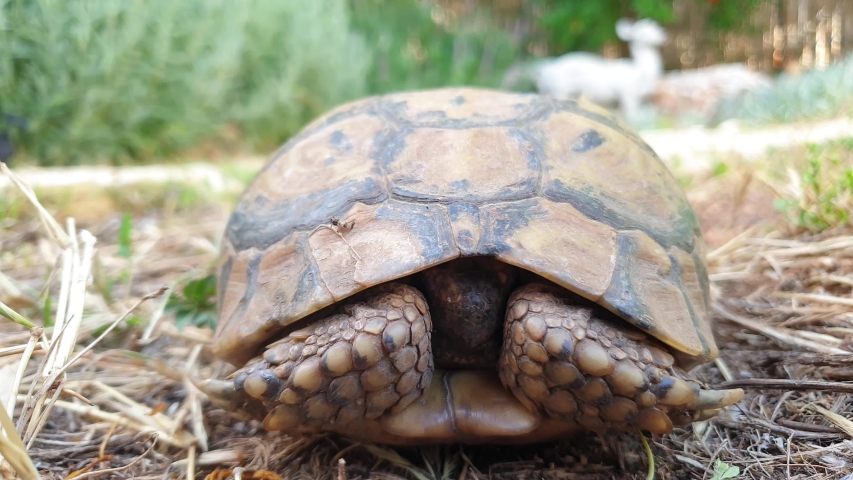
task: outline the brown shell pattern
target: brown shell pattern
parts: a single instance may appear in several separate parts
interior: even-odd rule
[[[463,88],[451,88],[374,97],[339,107],[305,128],[276,154],[242,196],[228,224],[223,241],[218,290],[219,323],[214,342],[216,354],[238,365],[249,359],[280,330],[307,315],[365,289],[461,256],[486,255],[534,272],[610,310],[698,363],[718,355],[708,320],[708,283],[699,224],[677,181],[650,148],[635,134],[598,106],[532,95]]]

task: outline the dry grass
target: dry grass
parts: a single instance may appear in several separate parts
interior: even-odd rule
[[[17,216],[0,220],[0,301],[35,324],[47,326],[34,330],[0,317],[0,401],[10,400],[21,442],[0,434],[0,450],[11,465],[0,462],[0,477],[30,460],[44,478],[318,478],[579,479],[646,478],[646,455],[638,436],[625,435],[603,438],[591,435],[551,444],[511,447],[381,448],[327,435],[295,439],[263,432],[257,423],[237,421],[209,405],[192,380],[221,374],[228,367],[213,359],[209,350],[210,330],[191,326],[179,330],[164,306],[177,285],[213,272],[219,238],[235,192],[183,202],[157,201],[159,193],[149,188],[142,197],[152,208],[135,210],[129,256],[120,243],[122,210],[89,216],[71,203],[42,198],[50,215],[39,216],[26,200]],[[771,206],[775,191],[749,171],[734,169],[726,175],[694,181],[689,191],[709,240],[716,330],[723,353],[718,362],[698,368],[697,375],[711,385],[736,384],[748,389],[745,400],[716,419],[651,440],[658,478],[720,480],[723,465],[740,467],[740,478],[841,478],[853,470],[853,358],[850,354],[853,334],[853,231],[805,235],[790,230]],[[98,203],[96,194],[89,192],[86,205]],[[11,189],[1,194],[25,198]],[[17,445],[18,455],[2,448]],[[115,192],[105,193],[116,205]]]

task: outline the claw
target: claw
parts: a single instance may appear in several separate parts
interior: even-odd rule
[[[688,407],[692,410],[716,410],[733,405],[743,399],[744,393],[742,389],[730,389],[728,390],[701,390],[695,403]]]
[[[233,381],[229,381],[214,379],[209,379],[198,383],[196,385],[201,391],[213,399],[215,399],[221,402],[233,402],[239,400],[239,395],[235,388]]]

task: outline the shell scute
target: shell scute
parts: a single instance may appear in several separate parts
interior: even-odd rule
[[[422,205],[390,201],[380,205],[355,205],[343,218],[345,223],[355,222],[351,229],[319,228],[309,236],[311,251],[319,270],[319,276],[336,300],[340,299],[371,286],[418,271],[427,267],[459,256],[459,252],[452,239],[451,227],[443,210]]]
[[[544,115],[550,108],[546,102],[536,96],[526,95],[495,95],[493,91],[472,89],[456,89],[451,88],[435,90],[426,95],[404,93],[385,95],[382,99],[385,111],[400,124],[421,127],[454,128],[452,129],[502,125],[507,126],[516,125]]]
[[[714,337],[704,337],[691,320],[693,316],[677,274],[680,268],[672,268],[672,259],[662,247],[642,231],[621,232],[618,241],[617,263],[611,284],[600,300],[602,304],[661,340],[692,356],[707,356],[711,351],[710,345]]]
[[[697,223],[682,192],[672,187],[675,179],[662,163],[642,145],[627,138],[624,130],[616,124],[607,125],[573,112],[559,112],[552,115],[540,126],[545,130],[562,134],[549,136],[544,147],[548,163],[543,173],[542,195],[552,200],[569,203],[589,217],[609,224],[621,230],[642,229],[664,246],[677,245],[688,251],[693,251],[694,231]]]
[[[487,220],[487,231],[483,240],[483,251],[493,250],[499,259],[537,273],[544,277],[563,285],[571,285],[572,290],[588,299],[597,299],[608,287],[615,263],[617,231],[608,225],[592,220],[568,204],[537,198],[521,202],[482,206],[482,210]]]
[[[334,301],[331,294],[319,279],[319,270],[311,263],[303,233],[296,233],[272,245],[262,252],[252,249],[239,252],[234,258],[225,299],[220,307],[220,330],[217,337],[223,339],[215,344],[216,352],[229,352],[229,360],[249,359],[253,351],[241,347],[262,342],[271,334],[285,326],[281,320],[307,315]],[[237,292],[244,291],[240,297],[229,295],[232,288]],[[239,288],[240,283],[245,283],[245,288]]]
[[[514,200],[534,196],[539,169],[538,160],[531,161],[528,149],[522,140],[510,134],[510,127],[492,127],[457,130],[425,128],[415,130],[407,135],[405,148],[386,166],[392,194],[402,199],[425,202],[448,201],[489,202]]]

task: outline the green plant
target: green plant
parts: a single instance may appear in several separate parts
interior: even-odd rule
[[[373,60],[368,77],[368,88],[371,93],[428,88],[449,85],[476,85],[498,87],[505,70],[518,55],[518,46],[508,33],[497,27],[489,9],[479,8],[464,15],[455,15],[439,2],[426,2],[415,0],[352,0],[353,27],[364,36],[371,48]]]
[[[650,18],[664,24],[671,22],[674,18],[672,2],[657,0],[634,0],[627,2],[616,0],[607,0],[591,2],[578,2],[554,0],[538,0],[537,2],[544,13],[538,20],[539,25],[543,30],[554,54],[558,54],[576,50],[597,50],[608,42],[616,40],[615,23],[621,17],[634,14],[642,18]]]
[[[844,60],[831,65],[824,70],[814,69],[796,76],[783,74],[775,79],[772,87],[754,91],[737,98],[724,101],[719,107],[718,120],[737,118],[748,124],[755,125],[824,119],[853,114],[853,55],[849,55]]]
[[[215,304],[216,284],[216,276],[211,274],[205,277],[187,282],[179,294],[173,293],[167,302],[166,311],[175,314],[176,326],[181,329],[188,325],[216,329],[216,308]]]
[[[850,213],[853,209],[853,138],[820,145],[811,144],[807,146],[807,155],[804,166],[798,172],[792,170],[788,195],[778,200],[776,206],[781,210],[787,212],[792,221],[798,226],[811,231],[821,231],[830,228],[851,225]]]
[[[228,0],[136,0],[116,1],[0,0],[0,104],[5,111],[28,119],[28,129],[10,131],[23,152],[44,164],[71,164],[104,161],[115,163],[170,156],[221,135],[228,127],[237,127],[239,139],[260,150],[277,145],[327,108],[364,94],[365,74],[370,62],[363,40],[351,31],[346,0],[232,2]]]
[[[736,478],[740,473],[740,468],[737,466],[733,466],[726,463],[718,459],[714,463],[714,468],[713,475],[710,480],[724,480]]]
[[[132,216],[128,213],[123,213],[118,235],[118,255],[125,259],[130,259],[132,252],[131,238],[132,226]]]
[[[671,23],[675,20],[674,3],[670,0],[604,0],[596,1],[535,0],[521,3],[522,14],[533,19],[539,34],[547,44],[550,56],[578,50],[596,51],[609,42],[616,41],[615,24],[618,19],[623,17],[652,19],[664,25]],[[696,11],[701,13],[705,20],[704,35],[712,42],[723,32],[749,28],[748,18],[750,13],[760,6],[765,0],[690,0],[697,6]]]

